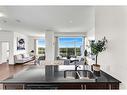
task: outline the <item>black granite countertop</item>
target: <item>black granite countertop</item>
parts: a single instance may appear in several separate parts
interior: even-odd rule
[[[64,72],[67,70],[74,70],[74,66],[70,66],[69,65],[67,66],[63,65],[57,66],[59,65],[55,66],[53,65],[48,65],[46,66],[33,66],[23,70],[12,76],[11,76],[8,78],[2,81],[0,81],[0,83],[121,83],[121,82],[110,75],[102,71],[100,72],[100,76],[95,76],[95,79],[90,79],[92,80],[86,79],[79,79],[65,78],[64,76]],[[81,71],[84,68],[80,68]]]

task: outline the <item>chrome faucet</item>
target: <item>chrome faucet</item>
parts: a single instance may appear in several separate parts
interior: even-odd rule
[[[80,75],[78,71],[78,67],[81,68],[78,64],[75,64],[75,79],[80,79]]]
[[[79,65],[75,64],[75,71],[77,71],[78,67],[81,68]]]

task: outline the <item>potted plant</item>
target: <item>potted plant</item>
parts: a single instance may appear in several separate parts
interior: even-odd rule
[[[95,41],[91,41],[90,45],[91,47],[91,52],[94,56],[95,54],[96,59],[95,57],[96,62],[97,63],[93,64],[93,70],[96,71],[100,71],[100,66],[97,61],[98,61],[97,58],[98,58],[98,54],[107,49],[106,48],[107,41],[105,36],[102,40]]]

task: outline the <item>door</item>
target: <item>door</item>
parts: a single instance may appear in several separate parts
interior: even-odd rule
[[[2,63],[8,63],[9,61],[9,42],[2,42]]]

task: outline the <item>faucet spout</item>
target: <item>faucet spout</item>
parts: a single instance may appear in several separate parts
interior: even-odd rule
[[[77,71],[78,67],[81,68],[79,65],[75,65],[75,71]]]

